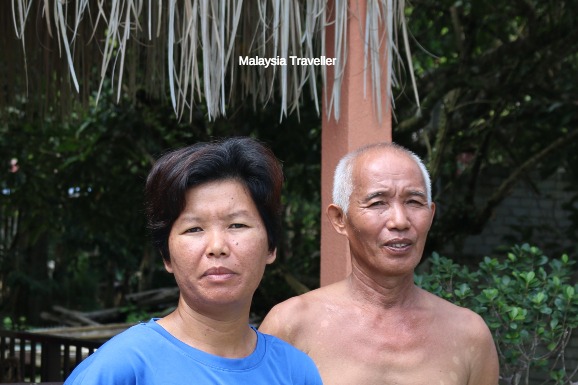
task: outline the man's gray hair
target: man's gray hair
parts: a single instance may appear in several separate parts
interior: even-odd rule
[[[432,204],[431,190],[431,181],[429,173],[422,160],[413,152],[395,143],[384,142],[367,145],[351,152],[345,155],[339,162],[335,170],[333,188],[333,194],[332,198],[334,204],[342,208],[343,212],[347,214],[349,206],[349,200],[353,190],[353,165],[355,160],[361,155],[372,149],[383,148],[390,148],[405,154],[414,160],[420,169],[426,189],[428,207]]]

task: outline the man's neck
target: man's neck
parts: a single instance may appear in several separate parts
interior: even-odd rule
[[[363,303],[369,306],[376,306],[381,309],[407,307],[415,304],[419,296],[419,290],[415,285],[413,279],[413,275],[409,276],[381,277],[377,280],[371,277],[354,267],[351,274],[346,280],[348,291],[352,297],[356,302]]]

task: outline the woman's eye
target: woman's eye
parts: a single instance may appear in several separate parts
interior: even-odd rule
[[[237,223],[235,223],[230,225],[231,228],[236,229],[247,227],[245,224]]]
[[[194,228],[190,228],[185,231],[185,233],[194,233],[202,231],[203,230],[199,227],[192,227]]]

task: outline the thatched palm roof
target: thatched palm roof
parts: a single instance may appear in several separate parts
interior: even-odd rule
[[[228,107],[240,101],[251,102],[256,109],[274,99],[281,104],[281,117],[297,109],[303,100],[305,87],[318,109],[322,97],[337,119],[339,115],[340,82],[326,82],[327,67],[322,65],[249,66],[239,64],[240,57],[284,59],[289,65],[290,57],[306,58],[335,57],[335,76],[338,80],[346,63],[348,18],[352,16],[349,1],[339,0],[39,0],[2,1],[0,8],[4,62],[0,68],[3,73],[0,107],[8,105],[16,98],[40,92],[47,95],[44,106],[55,101],[64,109],[79,93],[85,102],[92,91],[111,86],[119,97],[123,91],[133,95],[140,89],[156,97],[164,97],[168,88],[175,112],[180,116],[186,116],[195,104],[204,103],[209,118],[225,115]],[[364,34],[369,77],[368,86],[384,101],[390,98],[398,30],[403,30],[404,0],[359,0],[367,3],[367,25]],[[387,69],[379,65],[380,44],[387,44]],[[384,71],[388,71],[387,95],[382,95],[378,80]],[[334,86],[321,92],[317,87],[320,81]],[[330,24],[334,29],[333,39],[327,39],[326,28]]]

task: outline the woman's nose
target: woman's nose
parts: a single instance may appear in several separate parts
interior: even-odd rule
[[[229,254],[229,250],[225,235],[220,231],[217,230],[209,232],[208,236],[206,252],[207,256],[215,257],[226,256]]]

